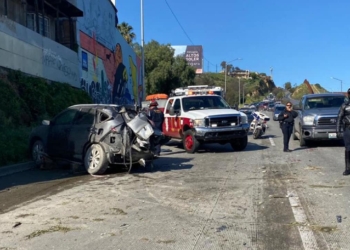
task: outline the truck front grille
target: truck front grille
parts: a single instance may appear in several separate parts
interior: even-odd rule
[[[235,126],[239,125],[239,116],[222,116],[224,117],[219,116],[216,116],[212,117],[208,117],[206,123],[209,127],[222,127],[231,126]]]
[[[336,125],[337,121],[337,117],[319,117],[317,121],[317,125]]]

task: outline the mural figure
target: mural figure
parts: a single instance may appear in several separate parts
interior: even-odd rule
[[[118,104],[124,104],[125,102],[123,99],[125,92],[126,87],[128,80],[128,75],[127,70],[123,62],[123,58],[121,45],[118,43],[116,47],[114,55],[116,72],[115,70],[114,80],[113,91],[112,97],[115,103]]]
[[[134,62],[133,61],[132,57],[129,54],[129,56],[130,74],[132,82],[132,87],[133,91],[134,101],[136,101],[137,103],[138,97],[138,91],[137,74],[137,68]]]

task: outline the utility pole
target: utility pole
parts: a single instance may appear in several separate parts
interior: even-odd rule
[[[240,77],[238,78],[239,80],[239,89],[238,102],[238,108],[239,110],[240,102]]]
[[[217,63],[216,66],[216,74],[218,72],[217,67]]]
[[[145,89],[146,85],[145,80],[145,64],[144,47],[144,15],[143,0],[141,0],[141,38],[142,56],[142,77],[143,91],[145,95]]]

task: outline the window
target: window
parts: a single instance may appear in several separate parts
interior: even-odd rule
[[[179,99],[176,99],[174,105],[174,109],[175,113],[176,111],[180,111],[181,110],[180,101]]]
[[[41,34],[47,36],[49,33],[49,18],[45,16],[44,19],[44,26],[43,23],[43,16],[40,14],[38,14],[39,18],[39,31],[38,31],[36,23],[36,14],[34,13],[27,13],[27,21],[26,23],[28,28]]]
[[[75,119],[74,125],[92,125],[94,121],[94,110],[90,108],[82,108],[78,113]]]
[[[69,109],[58,115],[54,120],[54,125],[67,125],[72,124],[73,121],[78,111],[74,109]]]

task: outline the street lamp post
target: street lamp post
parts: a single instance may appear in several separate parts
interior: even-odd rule
[[[237,58],[235,59],[225,63],[225,73],[224,71],[225,75],[225,93],[226,95],[227,85],[227,64],[234,61],[238,60],[242,60],[242,58]]]
[[[339,79],[334,77],[332,77],[330,78],[338,81],[340,81],[341,85],[341,93],[342,91],[342,80]]]
[[[144,15],[143,0],[141,0],[141,38],[142,56],[142,76],[143,92],[146,93],[144,92],[145,86],[145,64],[144,47]]]
[[[239,108],[241,99],[240,101],[240,76],[239,78],[239,89],[238,102],[238,110]]]

